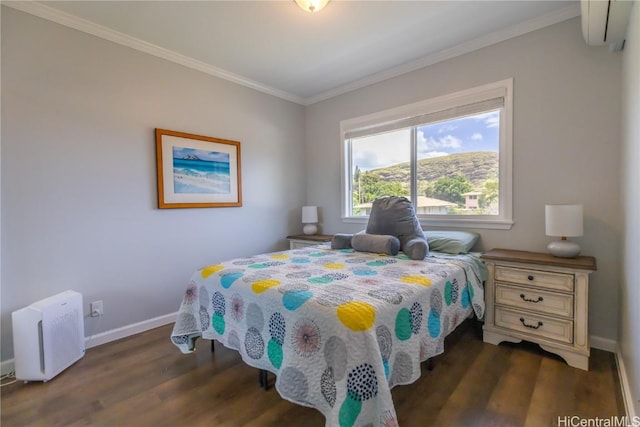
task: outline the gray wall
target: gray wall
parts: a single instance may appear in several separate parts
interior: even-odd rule
[[[638,278],[640,277],[640,119],[640,3],[636,1],[632,10],[623,58],[622,91],[623,110],[622,185],[624,228],[622,243],[623,266],[620,299],[620,324],[619,343],[632,397],[628,404],[635,405],[635,414],[640,416],[640,312],[637,307],[640,302],[640,287]]]
[[[617,340],[621,218],[619,198],[620,136],[621,54],[587,46],[582,38],[579,17],[483,49],[310,106],[306,110],[307,202],[321,206],[324,232],[358,232],[363,225],[344,223],[340,218],[340,159],[339,121],[508,78],[514,77],[514,154],[513,163],[514,225],[511,230],[478,230],[482,235],[482,250],[497,247],[546,252],[546,244],[553,239],[544,235],[544,205],[548,203],[584,203],[585,236],[574,239],[582,245],[583,253],[597,257],[598,271],[592,275],[589,298],[590,334],[609,340]]]
[[[598,258],[598,271],[593,274],[590,295],[590,334],[615,341],[618,336],[618,291],[623,224],[620,205],[621,129],[621,55],[585,45],[577,18],[307,107],[302,107],[7,8],[2,8],[2,122],[1,193],[2,248],[1,283],[2,361],[12,357],[10,312],[31,302],[70,288],[83,292],[87,312],[89,301],[103,299],[106,313],[98,322],[87,318],[87,332],[98,333],[174,312],[189,276],[199,266],[237,256],[285,248],[284,236],[299,230],[299,209],[302,204],[319,204],[323,232],[356,231],[362,227],[340,221],[339,121],[514,76],[514,227],[507,231],[482,229],[482,249],[498,247],[543,251],[550,238],[544,235],[544,203],[582,202],[585,207],[585,236],[577,239],[585,253]],[[242,141],[243,208],[156,210],[156,179],[153,134],[155,126]],[[637,342],[633,342],[632,314],[622,315],[622,344],[638,382]],[[637,154],[637,124],[625,130],[625,150]],[[638,206],[623,208],[628,229]],[[623,298],[639,296],[629,283],[623,290]],[[626,268],[623,282],[632,279],[637,263]],[[627,102],[625,109],[637,108],[637,99]],[[628,186],[637,175],[622,175]]]
[[[70,288],[83,293],[87,314],[90,300],[104,300],[105,315],[97,322],[92,317],[85,321],[86,334],[98,333],[175,312],[189,278],[197,268],[226,259],[287,248],[286,235],[300,231],[300,207],[305,204],[304,140],[304,107],[147,55],[3,6],[2,11],[2,229],[1,310],[2,336],[2,361],[12,357],[10,312],[30,303]],[[156,127],[241,141],[243,208],[157,210],[154,131]]]

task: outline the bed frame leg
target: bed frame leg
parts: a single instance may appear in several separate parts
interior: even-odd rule
[[[215,352],[214,340],[211,340],[211,351],[212,353]]]
[[[433,359],[431,358],[427,360],[427,370],[431,371],[435,368],[434,367]]]
[[[269,387],[268,382],[268,373],[266,370],[260,369],[259,372],[259,381],[260,387],[267,391]]]

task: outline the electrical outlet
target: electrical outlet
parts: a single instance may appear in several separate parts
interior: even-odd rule
[[[90,307],[90,313],[91,317],[96,317],[104,315],[103,302],[104,301],[100,300],[98,301],[91,302]]]

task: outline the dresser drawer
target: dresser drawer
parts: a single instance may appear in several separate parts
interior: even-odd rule
[[[498,304],[549,314],[571,318],[573,318],[574,297],[570,294],[556,293],[535,289],[500,283],[496,281],[495,290],[495,303]]]
[[[558,273],[538,270],[533,270],[501,266],[496,266],[495,271],[495,280],[498,281],[522,284],[549,289],[554,290],[559,290],[569,292],[573,292],[574,288],[574,276],[571,274]]]
[[[500,307],[495,307],[495,324],[496,326],[532,335],[560,341],[566,343],[573,343],[573,322],[569,320],[556,319],[541,315],[513,311]]]
[[[307,247],[321,244],[320,242],[292,240],[291,242],[290,240],[290,249],[298,249]]]

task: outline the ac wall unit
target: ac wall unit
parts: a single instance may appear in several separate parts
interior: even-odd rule
[[[581,0],[582,31],[585,41],[590,45],[601,45],[608,44],[611,50],[620,50],[623,48],[626,31],[633,2],[632,0]]]
[[[84,339],[83,306],[82,294],[74,291],[66,291],[34,303],[12,313],[14,353],[16,379],[27,381],[48,381],[81,358],[85,354]]]

